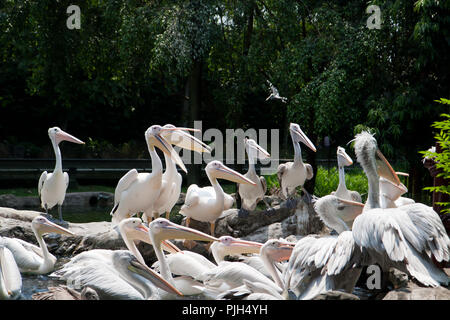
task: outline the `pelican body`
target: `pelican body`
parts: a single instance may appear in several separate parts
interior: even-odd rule
[[[65,132],[57,127],[53,127],[47,130],[55,153],[56,161],[55,167],[53,173],[48,173],[45,171],[41,174],[38,185],[38,191],[41,201],[41,207],[45,209],[46,213],[57,204],[58,206],[59,214],[59,218],[62,222],[62,211],[61,207],[64,201],[66,192],[69,182],[69,178],[68,173],[62,171],[62,158],[59,143],[62,141],[67,141],[79,144],[84,144],[84,142]]]
[[[203,188],[199,188],[196,184],[190,185],[187,191],[185,202],[180,211],[180,213],[188,218],[187,223],[189,225],[189,219],[192,218],[199,221],[211,223],[211,234],[213,234],[215,222],[224,210],[225,193],[216,179],[224,179],[242,184],[249,184],[255,187],[255,183],[242,175],[226,166],[219,161],[211,161],[205,168],[206,173],[214,189],[214,194]]]
[[[264,196],[267,190],[267,185],[264,177],[256,175],[255,164],[257,159],[266,159],[270,157],[270,154],[256,143],[253,139],[249,139],[245,138],[245,144],[248,157],[249,165],[248,172],[243,176],[255,183],[255,186],[250,185],[246,184],[242,185],[237,184],[238,192],[241,198],[242,202],[241,208],[245,210],[253,211],[256,207],[258,202],[264,199]],[[266,206],[269,207],[267,203],[266,202]]]
[[[146,130],[145,137],[152,162],[152,173],[138,173],[136,169],[132,169],[123,176],[119,181],[115,191],[114,202],[114,206],[111,212],[113,227],[122,220],[140,212],[148,212],[148,216],[151,216],[151,211],[160,194],[162,185],[162,165],[161,160],[156,152],[155,147],[157,147],[175,161],[181,167],[183,171],[187,172],[186,168],[183,163],[178,154],[162,135],[164,131],[180,130],[185,128],[164,128],[158,125],[154,125]]]
[[[170,212],[177,202],[180,196],[182,183],[182,176],[177,170],[175,161],[166,153],[164,155],[166,169],[162,176],[162,183],[160,193],[152,208],[146,210],[142,218],[144,221],[149,222],[150,218],[148,210],[153,212],[151,218],[154,219],[165,213],[167,219],[169,219]],[[188,150],[192,150],[200,153],[203,152],[210,152],[210,148],[202,142],[193,136],[181,130],[173,130],[168,131],[163,131],[162,135],[170,144],[175,145]],[[176,129],[176,127],[170,124],[166,124],[163,128],[170,129]]]
[[[286,199],[293,196],[297,187],[301,186],[304,192],[307,194],[303,187],[305,181],[311,179],[314,173],[311,165],[305,164],[302,160],[300,142],[302,142],[312,150],[316,152],[315,146],[303,132],[298,124],[291,123],[289,128],[295,152],[294,157],[294,162],[289,162],[279,165],[277,172],[277,175],[282,193],[282,194]]]
[[[47,220],[44,216],[37,216],[32,221],[31,227],[39,245],[39,247],[16,238],[0,238],[0,245],[3,245],[9,249],[12,253],[21,273],[34,274],[46,274],[53,271],[57,258],[49,252],[42,235],[46,233],[56,233],[64,235],[74,235],[71,231]]]

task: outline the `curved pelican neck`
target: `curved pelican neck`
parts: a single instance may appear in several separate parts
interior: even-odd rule
[[[297,166],[303,164],[302,157],[301,148],[300,143],[292,139],[294,148],[294,166]]]
[[[177,172],[176,165],[174,161],[165,153],[164,152],[164,156],[166,168],[164,174],[164,176],[168,176],[173,177]]]
[[[263,252],[260,256],[262,260],[264,265],[269,272],[276,285],[282,290],[284,290],[284,284],[282,280],[281,281],[281,277],[280,273],[275,266],[273,260],[266,254],[268,253]]]
[[[124,230],[124,232],[121,231],[120,233],[125,244],[129,251],[133,253],[133,255],[137,258],[139,262],[145,265],[145,261],[138,249],[134,241],[131,239],[129,237]]]
[[[149,232],[153,247],[158,260],[160,263],[160,273],[163,278],[167,281],[174,286],[175,286],[174,280],[168,265],[167,260],[162,249],[160,240],[156,240],[152,232]]]
[[[152,173],[156,173],[156,174],[160,173],[162,176],[162,164],[161,160],[156,151],[154,146],[153,145],[149,145],[148,149],[151,157],[152,167]]]
[[[43,256],[43,263],[42,265],[50,264],[54,263],[51,261],[51,256],[52,256],[49,252],[46,244],[44,240],[42,235],[38,232],[34,226],[32,224],[32,230],[35,236],[35,237],[39,244],[40,249],[42,250]]]
[[[222,188],[218,182],[216,177],[213,174],[212,177],[208,171],[207,174],[207,175],[213,188],[214,188],[216,195],[216,204],[220,206],[220,204],[223,212],[224,202],[224,192]]]

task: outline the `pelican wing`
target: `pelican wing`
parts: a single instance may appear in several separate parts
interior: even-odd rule
[[[314,174],[312,166],[309,164],[305,163],[306,173],[306,179],[309,180],[313,178]]]
[[[125,190],[137,179],[138,175],[138,171],[135,169],[131,169],[120,179],[117,185],[115,190],[114,201],[114,206],[116,207],[119,202],[121,194]]]
[[[47,171],[45,171],[41,174],[38,184],[38,193],[40,197],[41,195],[41,191],[46,180],[47,176]]]
[[[184,214],[184,210],[191,208],[198,204],[200,199],[200,195],[199,192],[201,192],[201,188],[200,188],[195,184],[191,185],[190,185],[187,191],[185,199],[185,203],[183,205],[180,210],[180,214]]]
[[[395,213],[393,216],[398,222],[406,239],[409,241],[418,252],[426,252],[429,257],[434,256],[438,262],[446,261],[450,261],[450,240],[439,216],[432,208],[420,203],[416,203],[400,207],[396,210],[391,210]]]
[[[9,290],[8,294],[14,296],[20,293],[22,286],[22,278],[20,272],[13,255],[11,251],[7,247],[3,247],[0,253],[0,275],[6,281],[2,284]]]
[[[142,295],[126,281],[120,277],[118,273],[114,268],[107,256],[100,255],[96,258],[96,253],[102,253],[97,250],[92,250],[89,252],[84,252],[72,258],[70,262],[65,265],[59,270],[54,272],[49,276],[55,277],[81,287],[89,286],[97,292],[100,299],[140,300],[143,299]],[[90,253],[87,255],[84,253]]]
[[[37,270],[41,266],[42,260],[43,255],[42,250],[38,247],[34,245],[17,238],[3,238],[3,242],[6,247],[10,250],[13,255],[18,267],[22,271],[33,270]]]
[[[166,260],[170,270],[173,274],[181,276],[189,276],[195,279],[202,279],[202,274],[217,266],[201,255],[190,251],[184,250],[186,251],[179,252],[172,254],[166,256]],[[160,264],[157,260],[152,266],[155,270],[159,272],[160,268]]]

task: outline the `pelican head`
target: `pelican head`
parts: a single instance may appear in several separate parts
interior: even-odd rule
[[[293,141],[299,143],[297,142],[301,142],[303,143],[313,151],[316,152],[316,148],[314,145],[301,129],[299,125],[295,123],[291,123],[289,128],[290,130],[291,136]]]
[[[295,243],[290,242],[280,239],[270,239],[260,248],[260,254],[263,255],[268,256],[271,260],[279,262],[289,260],[295,245]]]
[[[218,239],[205,233],[201,232],[197,230],[179,225],[172,222],[166,219],[162,218],[157,218],[149,224],[149,233],[154,245],[158,245],[162,240],[173,239],[182,239],[204,241],[218,241]]]
[[[73,237],[74,233],[65,228],[58,225],[54,223],[49,221],[49,220],[42,216],[36,216],[32,221],[32,229],[37,233],[40,235],[47,233],[56,233],[64,235],[69,235]]]
[[[190,150],[195,151],[199,153],[205,152],[209,153],[211,152],[211,148],[201,141],[195,137],[184,131],[191,131],[198,132],[201,130],[189,128],[178,128],[171,124],[167,124],[162,127],[163,128],[162,135],[168,142],[179,147]],[[164,130],[168,128],[170,130]]]
[[[146,140],[148,145],[150,149],[157,147],[171,158],[183,171],[187,173],[187,170],[185,166],[177,152],[173,148],[171,144],[163,137],[165,131],[181,130],[184,128],[164,128],[158,125],[153,125],[146,130],[145,135]]]
[[[67,141],[79,144],[84,144],[84,142],[73,136],[67,133],[58,127],[53,127],[48,129],[48,134],[51,140],[55,142],[57,146],[61,141]]]
[[[252,157],[257,158],[262,160],[264,159],[268,159],[270,156],[270,154],[260,146],[257,144],[255,140],[249,138],[245,138],[244,141],[247,151],[249,158]]]
[[[140,218],[128,218],[123,220],[118,224],[118,228],[123,238],[125,234],[127,238],[133,240],[137,240],[142,241],[151,245],[152,244],[151,240],[149,236],[149,228],[146,226],[144,224]],[[169,241],[162,241],[163,249],[171,253],[181,252],[181,250]]]
[[[219,161],[216,160],[209,162],[205,169],[208,175],[208,176],[216,178],[223,179],[242,184],[256,185],[255,183],[247,178],[241,174],[233,170],[226,166]]]
[[[131,252],[127,251],[117,251],[113,253],[113,264],[115,268],[125,274],[130,273],[135,274],[140,276],[150,281],[157,287],[166,291],[170,293],[175,294],[182,296],[183,294],[172,285],[161,277],[160,275],[148,267],[144,264],[140,263],[137,259]]]
[[[339,167],[348,166],[352,165],[353,163],[352,159],[350,158],[343,147],[338,146],[337,149],[337,159],[338,165]]]
[[[218,239],[219,241],[212,244],[211,248],[213,251],[213,246],[215,246],[217,250],[222,251],[226,254],[235,254],[252,253],[259,254],[261,248],[263,244],[257,242],[239,239],[229,236],[222,236]]]
[[[378,148],[376,140],[372,134],[366,131],[363,131],[355,136],[355,142],[354,147],[358,162],[360,163],[367,175],[372,175],[376,173],[380,176],[390,181],[396,185],[400,185],[400,181],[397,175],[387,160]]]

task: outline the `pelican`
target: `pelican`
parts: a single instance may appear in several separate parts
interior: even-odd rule
[[[83,288],[81,292],[76,291],[72,288],[63,285],[55,287],[48,287],[48,291],[35,293],[32,296],[32,300],[99,300],[99,296],[95,290],[87,286]]]
[[[369,264],[368,258],[363,260],[362,252],[355,244],[352,233],[347,225],[340,216],[340,210],[361,212],[365,204],[339,198],[333,195],[328,195],[317,200],[314,204],[314,208],[324,223],[330,228],[336,230],[338,235],[325,236],[309,235],[301,239],[296,243],[287,267],[283,276],[286,287],[292,290],[299,300],[309,300],[322,293],[334,290],[341,290],[351,293],[361,273],[361,267],[354,268],[362,263]]]
[[[244,176],[255,183],[255,186],[247,185],[241,185],[237,184],[237,189],[240,196],[242,200],[242,204],[241,209],[248,211],[252,211],[255,210],[256,206],[259,201],[263,200],[266,205],[266,207],[270,207],[264,199],[264,196],[267,190],[267,185],[264,177],[260,177],[256,174],[255,165],[257,159],[266,159],[270,157],[270,154],[256,143],[253,139],[249,139],[245,138],[244,143],[245,141],[246,150],[248,155],[249,167],[248,172]]]
[[[182,295],[178,290],[169,283],[163,279],[155,272],[142,263],[128,250],[113,250],[96,249],[83,252],[74,257],[60,269],[52,273],[50,276],[73,283],[81,287],[88,286],[97,292],[100,299],[104,299],[113,300],[117,299],[124,300],[151,300],[160,298],[160,293],[158,288],[173,294]]]
[[[337,158],[339,177],[339,184],[337,190],[331,194],[336,196],[342,199],[350,200],[362,203],[361,195],[356,191],[349,191],[346,186],[345,179],[345,171],[344,167],[352,165],[353,163],[352,159],[346,153],[344,148],[338,146],[337,151]]]
[[[294,158],[294,162],[286,162],[288,163],[278,165],[277,175],[282,193],[286,199],[295,195],[295,191],[298,186],[301,186],[304,192],[309,195],[303,187],[305,181],[311,179],[314,173],[311,165],[303,163],[301,152],[300,142],[302,142],[312,150],[316,152],[315,146],[303,132],[298,124],[291,123],[289,127],[295,153]]]
[[[209,162],[205,169],[205,170],[208,177],[214,190],[214,195],[205,188],[200,188],[195,184],[189,186],[186,195],[185,202],[180,211],[181,214],[187,217],[186,225],[188,226],[191,218],[204,222],[210,222],[211,226],[211,235],[214,235],[215,222],[224,210],[224,192],[217,180],[218,179],[224,179],[242,184],[250,184],[254,186],[257,184],[237,172],[229,168],[217,160]]]
[[[48,134],[52,143],[55,154],[56,160],[54,171],[48,174],[45,170],[41,175],[38,184],[38,191],[41,201],[41,207],[45,209],[45,210],[48,215],[48,210],[52,208],[56,205],[58,205],[59,218],[62,222],[62,207],[69,182],[69,178],[68,173],[62,171],[62,159],[59,144],[62,141],[67,141],[79,144],[84,144],[84,142],[73,136],[65,132],[58,127],[53,127],[48,129]]]
[[[379,174],[399,186],[400,182],[397,175],[379,150],[375,138],[369,132],[363,132],[355,136],[355,152],[358,160],[367,176],[369,185],[368,198],[363,213],[354,220],[352,232],[355,243],[375,257],[382,267],[392,266],[410,275],[426,286],[436,287],[442,284],[446,285],[450,282],[450,278],[440,269],[435,266],[432,261],[432,256],[439,262],[450,260],[450,240],[438,214],[431,208],[420,203],[416,203],[396,208],[380,208]]]
[[[20,298],[22,285],[22,280],[20,272],[13,255],[7,247],[0,245],[0,300],[8,300]]]
[[[266,101],[269,100],[276,99],[280,100],[284,103],[286,103],[287,99],[286,97],[282,97],[280,96],[277,88],[268,80],[266,80],[270,87],[270,93],[269,97],[267,97]]]
[[[156,152],[155,147],[157,147],[175,161],[183,171],[187,172],[186,168],[178,154],[166,140],[162,135],[163,132],[177,130],[191,130],[184,128],[164,128],[158,125],[154,125],[146,130],[145,137],[152,162],[152,173],[138,173],[136,169],[132,169],[125,174],[119,181],[115,190],[114,202],[114,206],[111,212],[113,226],[117,225],[120,221],[133,215],[139,212],[144,212],[150,208],[151,210],[155,202],[159,196],[162,184],[162,165],[161,160]],[[150,216],[150,211],[146,216]]]
[[[258,288],[264,288],[264,293],[276,297],[283,299],[281,293],[285,292],[285,287],[280,273],[276,267],[274,262],[281,262],[289,259],[295,244],[279,239],[269,239],[264,245],[260,246],[260,256],[266,268],[271,275],[272,280],[261,273],[257,270],[246,264],[239,262],[223,262],[216,268],[211,270],[203,276],[203,281],[207,287],[219,288],[224,292],[218,298],[224,297],[231,294],[235,296],[244,294],[242,290],[248,290],[245,281],[255,284]]]
[[[48,233],[56,233],[64,235],[75,235],[71,231],[56,224],[51,222],[42,216],[37,216],[32,220],[31,227],[34,234],[39,245],[39,247],[16,238],[12,238],[0,237],[0,246],[2,244],[10,250],[13,255],[21,273],[34,274],[46,274],[54,270],[54,268],[57,258],[50,253],[43,238],[43,234]]]
[[[163,240],[173,239],[177,239],[179,238],[188,240],[211,241],[217,241],[218,239],[197,230],[190,228],[181,226],[163,218],[158,218],[149,223],[149,235],[154,248],[155,253],[159,262],[159,268],[162,278],[164,279],[181,291],[189,289],[185,287],[181,288],[180,286],[186,284],[191,284],[193,279],[182,278],[182,282],[176,282],[173,277],[168,263],[166,257],[163,252],[161,244]],[[192,290],[192,294],[200,292]]]
[[[144,221],[149,222],[149,217],[147,215],[147,211],[153,211],[152,219],[158,217],[165,212],[166,216],[166,219],[169,219],[170,212],[177,202],[181,192],[182,178],[181,174],[177,172],[176,164],[172,158],[166,153],[164,154],[166,169],[162,176],[162,184],[159,196],[150,210],[145,211],[142,217]],[[198,139],[187,133],[181,130],[175,130],[173,131],[162,131],[162,137],[164,138],[171,144],[176,145],[182,148],[195,151],[200,153],[203,152],[210,152],[210,148]],[[176,127],[170,124],[166,124],[163,128],[176,129]]]

